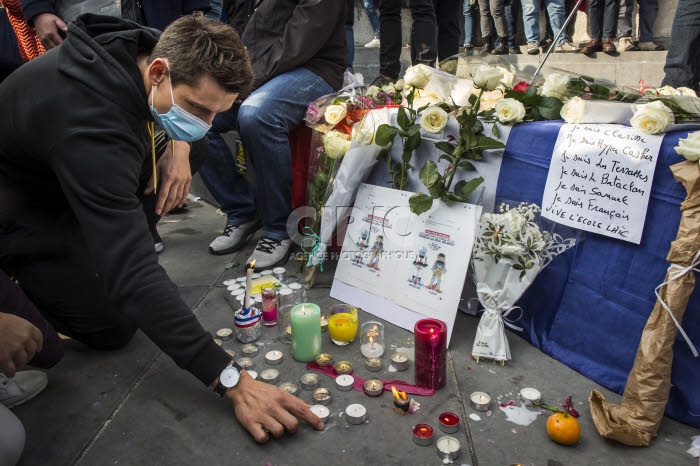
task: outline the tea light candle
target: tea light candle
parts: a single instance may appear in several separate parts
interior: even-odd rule
[[[273,274],[273,271],[271,270],[265,270],[261,272],[260,273],[261,277],[263,277],[268,276]]]
[[[470,405],[474,410],[484,412],[488,410],[491,402],[491,397],[487,393],[483,392],[473,392],[470,396]]]
[[[236,289],[230,291],[230,294],[238,299],[239,298],[243,298],[245,294],[245,289],[240,287]]]
[[[417,424],[413,429],[413,440],[416,444],[421,446],[425,446],[429,445],[433,443],[433,429],[430,425],[426,424]]]
[[[285,277],[286,269],[283,267],[277,267],[272,270],[272,272],[274,276],[279,282],[283,281]]]
[[[324,388],[319,388],[313,391],[312,398],[316,404],[327,405],[332,401],[332,394],[328,389]]]
[[[277,350],[272,350],[274,351],[269,351],[265,356],[265,360],[267,364],[272,365],[276,365],[280,364],[283,360],[283,354],[281,351]]]
[[[303,390],[314,390],[319,386],[320,380],[317,374],[311,373],[305,373],[300,379],[300,383]]]
[[[460,419],[458,415],[450,412],[444,412],[439,416],[440,426],[440,430],[446,433],[454,433],[458,431]]]
[[[238,283],[238,279],[226,279],[228,280],[224,280],[223,283],[224,286],[230,286],[230,285]]]
[[[370,379],[365,382],[363,386],[365,394],[371,397],[375,397],[379,396],[383,393],[384,389],[383,385],[381,381],[376,379]]]
[[[260,373],[260,377],[262,381],[267,383],[274,384],[276,383],[279,377],[279,371],[273,368],[269,368],[264,370]]]
[[[327,367],[333,364],[333,359],[331,355],[327,353],[320,353],[315,359],[316,364],[321,367]]]
[[[228,354],[233,358],[235,358],[235,351],[234,351],[230,349],[227,349],[225,350],[227,354]]]
[[[328,329],[328,318],[326,315],[322,315],[321,318],[320,322],[321,324],[321,332],[326,332]]]
[[[398,371],[403,371],[408,369],[409,362],[408,355],[402,352],[395,352],[391,357],[391,363],[394,368]]]
[[[244,369],[252,369],[255,365],[254,361],[249,357],[240,357],[237,362]]]
[[[454,460],[458,458],[461,445],[457,439],[451,436],[444,436],[437,440],[437,452],[439,457],[445,462],[449,462]]]
[[[336,386],[339,391],[350,391],[353,387],[354,381],[354,377],[348,374],[344,374],[338,376],[335,380]]]
[[[334,366],[335,371],[340,375],[345,374],[349,374],[353,372],[352,364],[348,361],[339,361],[341,362],[337,362]]]
[[[382,367],[382,362],[380,358],[369,358],[365,360],[365,366],[367,370],[374,372],[379,371]]]
[[[537,389],[530,387],[526,387],[520,390],[520,398],[524,401],[526,405],[532,405],[534,401],[535,403],[539,403],[541,399],[541,393]]]
[[[255,357],[259,353],[259,349],[258,345],[254,344],[245,344],[241,349],[242,353],[247,357],[251,357],[249,358]]]
[[[279,388],[286,391],[292,395],[296,395],[298,391],[298,388],[296,384],[292,382],[283,382],[277,387]]]
[[[229,284],[227,287],[227,291],[233,291],[241,289],[241,284],[240,284],[236,282],[236,283]]]
[[[252,275],[252,279],[257,279],[261,277],[261,274],[259,273],[253,273]]]
[[[292,335],[292,352],[294,359],[300,362],[312,362],[321,352],[320,309],[318,305],[311,303],[303,303],[293,307],[291,311],[290,316]]]
[[[214,341],[216,345],[221,346],[222,346],[223,342],[222,340],[218,338],[214,338]]]
[[[362,424],[365,422],[367,410],[363,405],[359,404],[352,404],[347,407],[345,411],[348,423],[355,425]]]
[[[330,415],[330,411],[326,406],[317,404],[311,406],[310,409],[316,416],[320,418],[322,422],[326,423]]]
[[[217,329],[216,336],[217,338],[223,341],[226,341],[232,338],[233,333],[232,329],[228,328],[222,328],[218,330]]]
[[[237,282],[242,284],[246,282],[247,282],[247,276],[243,276],[236,279]]]
[[[258,373],[256,371],[252,370],[247,370],[246,372],[255,380],[259,379],[258,378]]]

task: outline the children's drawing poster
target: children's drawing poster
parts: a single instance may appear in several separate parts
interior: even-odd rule
[[[469,204],[435,202],[430,210],[418,216],[410,212],[409,201],[411,193],[363,183],[359,190],[351,216],[331,291],[331,296],[359,307],[392,323],[412,331],[416,321],[428,317],[440,319],[448,325],[448,342],[450,338],[471,255],[476,227],[482,207]]]

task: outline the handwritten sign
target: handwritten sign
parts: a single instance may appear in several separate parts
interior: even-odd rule
[[[542,216],[561,224],[638,244],[641,240],[651,187],[659,151],[663,136],[647,135],[632,128],[618,125],[573,125],[565,124],[561,128],[554,148],[542,203]]]

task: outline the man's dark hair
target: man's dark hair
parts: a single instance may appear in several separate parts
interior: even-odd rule
[[[235,30],[226,24],[204,17],[200,12],[177,19],[164,30],[149,59],[149,63],[158,58],[167,58],[173,86],[183,84],[196,87],[202,76],[209,75],[215,80],[229,93],[246,94],[251,91],[253,80],[253,70],[246,49]]]

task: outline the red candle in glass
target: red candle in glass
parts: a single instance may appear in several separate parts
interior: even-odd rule
[[[443,321],[436,319],[423,319],[416,322],[414,327],[415,349],[415,382],[417,386],[437,390],[446,385],[446,376],[447,326]]]
[[[453,413],[449,412],[445,412],[439,415],[440,426],[440,430],[446,433],[454,433],[458,431],[460,421],[459,416]]]
[[[264,326],[272,327],[277,325],[277,295],[275,287],[266,287],[261,290],[262,300],[262,322]]]
[[[421,423],[416,425],[413,429],[413,439],[416,444],[423,446],[430,445],[433,440],[433,429],[430,425]]]

